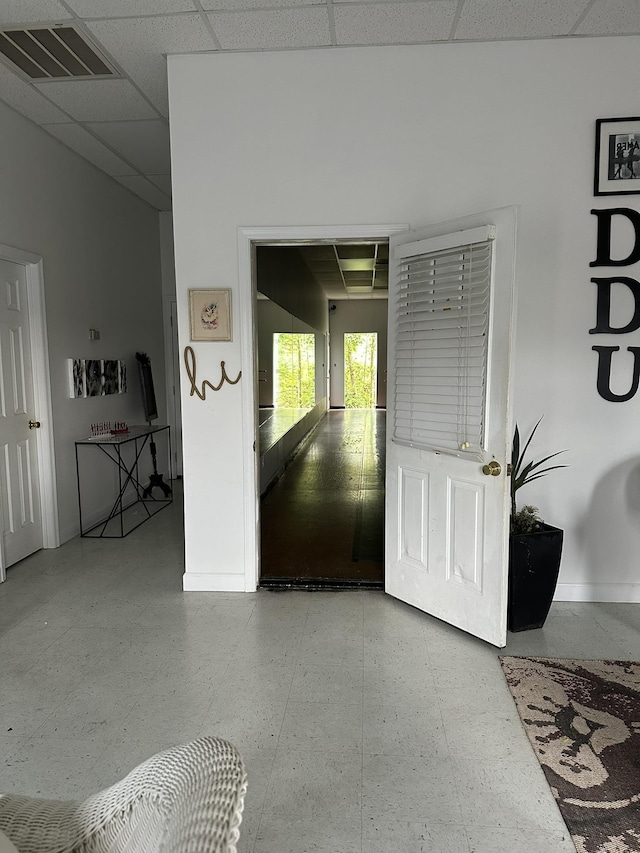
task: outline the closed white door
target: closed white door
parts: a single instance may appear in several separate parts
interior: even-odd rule
[[[0,259],[0,492],[3,565],[7,567],[43,547],[43,536],[39,486],[37,445],[38,437],[37,419],[39,414],[34,411],[34,392],[27,297],[26,266]]]
[[[386,544],[385,588],[389,594],[501,648],[506,642],[509,500],[508,463],[511,439],[510,389],[516,218],[515,208],[504,208],[390,238]]]

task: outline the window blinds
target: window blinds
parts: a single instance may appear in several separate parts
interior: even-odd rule
[[[396,300],[395,409],[394,438],[396,442],[418,447],[456,453],[478,453],[483,446],[485,419],[490,293],[492,262],[492,239],[444,248],[431,252],[405,256],[399,262],[399,279]],[[404,255],[409,247],[399,247]]]

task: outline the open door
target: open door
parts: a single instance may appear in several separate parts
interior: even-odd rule
[[[511,351],[514,334],[514,290],[516,207],[508,207],[393,236],[390,241],[385,589],[388,593],[500,648],[506,644],[509,511],[508,463],[511,443]]]

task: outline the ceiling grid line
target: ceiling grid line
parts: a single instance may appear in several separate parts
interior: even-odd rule
[[[335,15],[333,3],[333,0],[326,0],[327,9],[329,25],[329,29],[331,46],[337,46],[336,24],[335,19]]]
[[[208,30],[212,38],[216,50],[222,50],[222,46],[209,17],[206,13],[199,0],[193,0],[195,6],[196,6],[204,25]]]
[[[454,40],[457,29],[465,2],[465,0],[458,0],[457,7],[453,19],[449,36],[449,41]]]
[[[596,4],[599,0],[588,0],[588,1],[582,13],[578,18],[574,24],[570,31],[570,35],[573,35],[577,33],[578,29],[586,18],[591,10]]]

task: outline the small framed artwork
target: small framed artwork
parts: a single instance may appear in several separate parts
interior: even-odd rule
[[[600,119],[596,121],[595,176],[594,195],[615,195],[640,193],[640,116],[631,118],[620,118]]]
[[[195,341],[232,341],[231,313],[231,293],[230,289],[214,290],[198,290],[190,289],[189,294],[190,322],[190,340]]]
[[[87,396],[86,391],[85,359],[80,359],[68,358],[69,385],[69,396],[72,398],[83,398]]]

